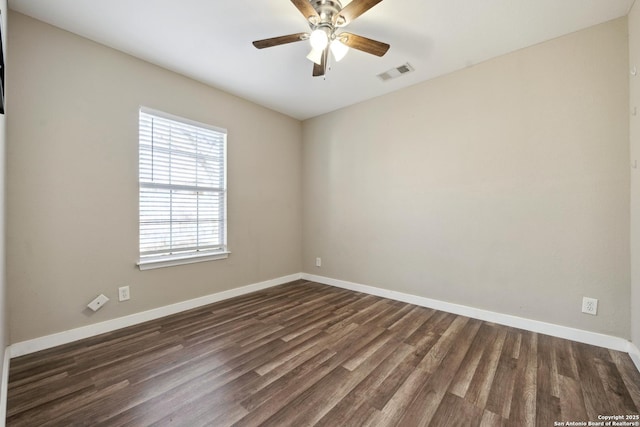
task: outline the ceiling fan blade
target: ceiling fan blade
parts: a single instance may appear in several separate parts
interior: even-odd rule
[[[289,43],[296,42],[308,39],[309,35],[308,33],[296,33],[298,34],[293,34],[282,36],[266,39],[255,41],[253,43],[254,46],[259,49],[267,48],[280,45]]]
[[[313,7],[309,1],[310,0],[290,0],[308,21],[313,17],[319,20],[320,18],[317,12]]]
[[[316,77],[319,76],[323,76],[325,75],[329,49],[328,48],[328,47],[323,50],[321,64],[318,64],[314,63],[313,72],[312,76]]]
[[[344,32],[338,35],[340,41],[346,45],[352,48],[374,55],[381,57],[386,54],[391,45],[351,33]]]
[[[341,16],[344,20],[345,23],[339,22],[340,25],[346,25],[382,1],[383,0],[354,0],[341,10],[334,18],[334,23],[336,23]]]

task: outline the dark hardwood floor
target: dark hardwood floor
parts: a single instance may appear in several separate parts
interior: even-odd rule
[[[554,422],[599,421],[599,415],[638,415],[640,411],[640,374],[626,354],[310,282],[300,281],[236,298],[64,346],[13,359],[10,366],[7,426],[259,426],[502,426],[554,426]]]

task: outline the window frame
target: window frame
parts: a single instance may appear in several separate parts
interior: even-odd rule
[[[227,154],[228,134],[227,129],[218,127],[142,106],[138,110],[138,241],[138,260],[137,265],[140,270],[144,270],[181,265],[214,260],[226,259],[230,253],[228,246],[227,221],[227,196],[228,192],[227,173]],[[159,119],[171,121],[209,131],[223,134],[222,153],[222,179],[223,185],[220,191],[222,199],[221,219],[220,223],[222,239],[221,250],[216,251],[208,250],[201,252],[197,250],[178,254],[150,255],[142,256],[141,247],[141,218],[141,197],[143,188],[163,187],[168,189],[183,190],[185,186],[180,184],[154,184],[142,182],[140,170],[142,157],[141,146],[142,140],[141,136],[142,114],[150,115]],[[152,184],[145,187],[145,184]]]

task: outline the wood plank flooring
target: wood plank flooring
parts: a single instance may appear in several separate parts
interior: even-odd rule
[[[7,419],[8,426],[333,426],[554,426],[554,422],[597,421],[599,415],[638,415],[640,411],[640,374],[626,354],[310,282],[298,281],[12,360],[10,367]]]

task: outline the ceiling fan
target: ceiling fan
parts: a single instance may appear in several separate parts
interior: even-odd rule
[[[310,33],[298,33],[255,41],[252,43],[256,48],[261,49],[304,40],[309,40],[312,48],[307,58],[314,62],[313,76],[324,76],[326,71],[329,53],[330,50],[336,61],[340,61],[346,54],[348,50],[352,48],[381,57],[388,51],[391,45],[340,30],[361,15],[383,0],[354,0],[343,8],[339,0],[290,0],[307,20],[311,30]]]

